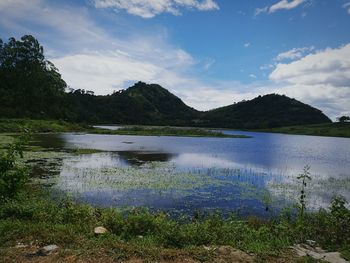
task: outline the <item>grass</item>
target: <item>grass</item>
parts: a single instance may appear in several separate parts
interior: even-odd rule
[[[167,127],[151,126],[127,126],[116,130],[112,130],[97,128],[90,130],[91,133],[102,134],[106,134],[129,135],[152,136],[173,136],[196,137],[211,137],[232,138],[250,138],[249,136],[241,135],[228,135],[221,132],[213,131],[208,130],[200,128],[187,128],[173,127],[165,126]]]
[[[0,119],[0,133],[15,133],[23,131],[23,129],[28,129],[35,133],[58,132],[82,132],[96,134],[125,135],[159,136],[174,136],[197,137],[209,137],[232,138],[250,138],[249,136],[241,135],[227,135],[220,132],[212,131],[200,128],[190,128],[170,127],[148,126],[127,126],[117,130],[113,130],[98,128],[82,124],[71,123],[60,120],[43,120],[21,119]]]
[[[117,130],[111,130],[99,128],[93,128],[90,126],[82,124],[71,123],[60,120],[42,120],[20,119],[0,119],[0,133],[6,133],[21,132],[24,126],[26,128],[30,128],[32,132],[36,133],[51,132],[82,132],[98,134],[132,135],[151,136],[174,136],[197,137],[209,137],[232,138],[249,138],[249,136],[243,135],[227,135],[221,132],[209,130],[204,128],[167,127],[153,126],[127,126]],[[332,123],[296,126],[272,128],[268,129],[262,129],[256,130],[261,132],[284,133],[289,134],[310,135],[319,136],[342,137],[350,138],[350,122],[337,123]]]
[[[350,122],[347,122],[341,123],[338,122],[336,123],[317,124],[311,125],[297,126],[283,127],[277,128],[263,129],[257,130],[260,131],[264,132],[281,133],[291,134],[308,135],[320,136],[341,137],[345,137],[350,138]]]
[[[188,251],[198,248],[200,249],[194,255],[210,261],[210,253],[203,251],[199,247],[228,245],[256,255],[260,257],[280,255],[289,246],[307,239],[314,240],[325,249],[341,250],[344,256],[348,258],[350,241],[350,210],[343,210],[339,215],[323,210],[319,212],[305,215],[305,222],[301,228],[296,219],[287,213],[280,217],[269,220],[262,220],[254,217],[243,219],[232,216],[224,219],[219,213],[204,217],[183,217],[176,220],[161,212],[152,213],[142,207],[125,211],[111,208],[101,208],[77,203],[65,198],[50,199],[47,192],[36,188],[29,188],[20,194],[17,198],[0,205],[0,242],[2,249],[13,247],[17,242],[28,243],[35,241],[39,246],[53,243],[65,248],[79,248],[83,254],[88,252],[92,247],[114,252],[115,247],[123,248],[118,256],[125,258],[130,258],[136,256],[144,258],[158,259],[164,249],[177,249]],[[103,226],[108,229],[108,233],[100,237],[94,236],[93,229],[97,226]]]
[[[20,132],[24,129],[30,129],[33,133],[56,132],[62,132],[81,131],[85,131],[88,126],[84,126],[77,124],[71,123],[60,120],[43,120],[21,119],[0,119],[0,133],[9,133]]]

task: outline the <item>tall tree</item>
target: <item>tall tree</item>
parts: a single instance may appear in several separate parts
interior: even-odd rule
[[[0,39],[0,102],[2,106],[0,109],[0,114],[11,117],[38,117],[42,118],[49,117],[62,117],[62,110],[61,108],[66,84],[59,73],[57,68],[49,61],[45,59],[43,47],[39,43],[37,39],[30,35],[25,35],[19,41],[14,38],[10,38],[6,44]]]

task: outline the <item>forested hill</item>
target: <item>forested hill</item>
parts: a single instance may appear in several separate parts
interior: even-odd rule
[[[125,90],[118,91],[110,95],[102,96],[95,96],[91,91],[73,90],[66,92],[67,86],[55,66],[44,57],[43,48],[33,36],[25,36],[18,40],[11,38],[6,44],[0,38],[0,117],[13,118],[62,119],[74,122],[135,124],[191,126],[241,128],[264,128],[308,124],[324,123],[331,122],[322,112],[310,106],[284,96],[273,94],[268,95],[205,112],[198,111],[188,106],[179,98],[157,84],[148,84],[140,82]]]
[[[283,95],[271,94],[263,96],[259,96],[253,100],[245,101],[209,111],[205,113],[205,118],[208,126],[213,127],[242,128],[246,129],[257,128],[266,128],[287,126],[322,123],[329,123],[332,121],[319,110],[301,102]]]
[[[111,95],[101,96],[95,96],[88,92],[77,90],[66,94],[68,101],[68,106],[74,115],[67,116],[73,121],[96,123],[112,123],[135,124],[162,125],[188,125],[199,116],[200,112],[186,105],[182,100],[171,93],[167,90],[156,84],[147,84],[142,82],[138,82],[130,88],[116,92]]]

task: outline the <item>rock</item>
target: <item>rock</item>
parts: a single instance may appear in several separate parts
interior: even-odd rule
[[[212,248],[207,246],[203,246],[204,249],[208,251],[212,250]]]
[[[247,263],[252,263],[254,262],[254,258],[250,255],[238,249],[236,249],[230,246],[221,246],[216,249],[216,252],[218,256],[219,257],[218,262],[228,262]]]
[[[309,256],[317,260],[321,260],[332,263],[349,263],[349,262],[342,258],[339,252],[327,252],[318,247],[314,248],[308,245],[304,244],[299,244],[292,247],[292,248],[296,253],[297,255],[301,257],[305,256]]]
[[[60,248],[56,245],[53,244],[49,245],[48,245],[41,248],[37,253],[39,255],[45,256],[50,254],[58,250]]]
[[[101,227],[95,227],[94,229],[94,233],[98,235],[107,233],[108,231],[105,227],[99,226]]]
[[[26,248],[29,246],[22,243],[18,243],[15,247],[16,248]]]
[[[309,246],[314,247],[316,245],[316,241],[312,240],[306,240],[306,242]]]

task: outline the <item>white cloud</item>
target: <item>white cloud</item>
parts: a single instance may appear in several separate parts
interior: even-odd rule
[[[213,0],[94,0],[95,6],[97,8],[111,8],[119,10],[126,10],[130,14],[131,14],[145,18],[151,18],[162,13],[170,13],[174,15],[180,15],[181,13],[180,8],[191,9],[195,9],[201,11],[218,10],[219,8],[218,4]]]
[[[305,2],[307,0],[282,0],[276,3],[271,6],[266,6],[262,8],[257,8],[255,11],[255,15],[258,15],[262,13],[273,13],[280,10],[286,10],[293,9],[297,7],[301,4]]]
[[[311,47],[295,48],[292,49],[281,53],[277,55],[274,59],[276,61],[288,60],[292,60],[299,59],[304,56],[306,52],[314,50],[314,48],[312,45]]]
[[[212,66],[213,65],[215,64],[216,60],[211,58],[208,58],[204,60],[204,63],[203,68],[206,70],[210,69]]]
[[[270,70],[274,68],[276,66],[272,64],[265,64],[261,66],[260,65],[260,70]]]
[[[256,8],[255,12],[255,16],[256,16],[262,13],[267,13],[269,9],[269,8],[267,5],[266,7],[260,8]]]
[[[301,99],[323,109],[333,118],[340,112],[344,112],[349,111],[350,99],[350,44],[333,49],[329,48],[319,51],[314,54],[310,54],[296,61],[289,63],[279,63],[269,77],[272,81],[284,85],[279,90],[297,98]]]
[[[149,80],[153,78],[162,71],[162,69],[153,64],[134,59],[119,53],[120,52],[88,52],[86,53],[70,55],[54,59],[52,61],[60,70],[63,77],[72,88],[78,89],[92,90],[98,95],[110,94],[111,93],[122,88],[126,82],[144,80]]]
[[[252,45],[249,43],[245,43],[244,46],[246,48],[250,47]]]
[[[348,14],[350,15],[350,2],[346,3],[343,5],[343,8],[347,9]]]
[[[283,0],[273,5],[269,8],[269,12],[271,13],[276,12],[276,11],[285,9],[287,10],[295,8],[304,2],[306,0],[293,0],[289,1],[287,0]]]
[[[250,74],[249,77],[255,79],[257,78],[256,75],[252,74]]]
[[[308,55],[296,61],[286,64],[278,64],[275,70],[271,73],[270,78],[275,81],[285,81],[296,84],[329,84],[333,86],[350,86],[350,44],[334,49],[329,48],[322,51],[318,51],[317,53]]]

